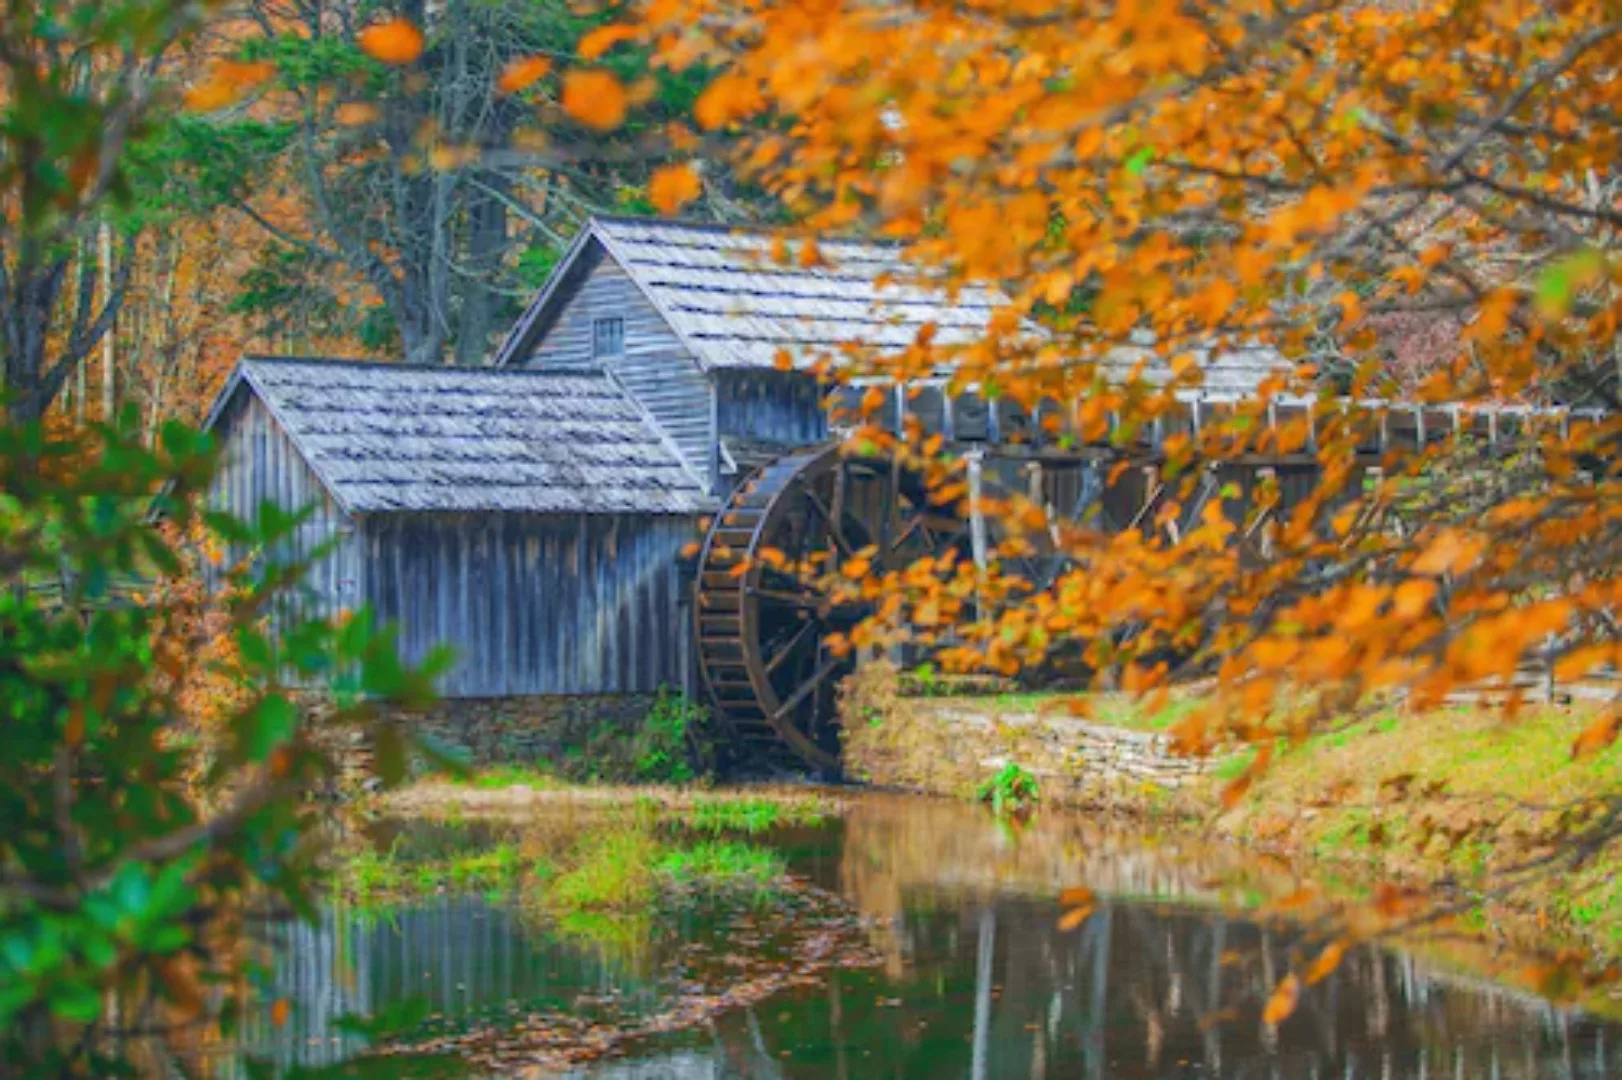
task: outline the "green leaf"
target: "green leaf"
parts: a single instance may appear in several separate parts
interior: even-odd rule
[[[407,743],[405,737],[395,724],[389,723],[380,723],[373,729],[373,750],[374,764],[377,774],[387,787],[397,786],[405,779],[407,770]]]
[[[431,1009],[426,997],[415,996],[391,1002],[369,1017],[358,1014],[345,1014],[335,1021],[334,1026],[340,1031],[361,1036],[371,1041],[402,1035],[421,1025],[429,1016]]]
[[[275,749],[288,741],[296,731],[299,721],[298,712],[291,702],[281,695],[271,695],[264,698],[243,716],[239,736],[240,749],[246,761],[264,762]]]
[[[101,1016],[102,1006],[101,996],[94,987],[79,985],[53,991],[49,1003],[52,1014],[60,1018],[77,1023],[89,1023]]]
[[[1124,163],[1124,168],[1129,175],[1136,176],[1141,176],[1153,159],[1154,153],[1150,147],[1141,147],[1129,156]]]
[[[1577,293],[1600,277],[1605,269],[1605,257],[1598,249],[1586,248],[1567,255],[1543,269],[1537,278],[1534,303],[1539,313],[1546,319],[1559,319],[1566,316]]]
[[[430,768],[444,772],[454,777],[464,777],[470,773],[470,761],[465,751],[449,744],[426,732],[419,732],[413,737],[413,742],[418,752],[423,756]]]

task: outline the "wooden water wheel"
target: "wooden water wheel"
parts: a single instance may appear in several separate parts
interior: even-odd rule
[[[791,567],[815,552],[824,552],[832,570],[871,545],[874,571],[902,568],[923,555],[940,555],[952,547],[969,554],[969,523],[951,510],[933,505],[920,478],[885,459],[846,456],[837,445],[824,444],[792,453],[765,466],[739,487],[709,530],[700,559],[696,613],[701,674],[711,702],[745,756],[836,774],[839,766],[835,708],[836,683],[855,665],[851,655],[837,656],[827,647],[830,634],[848,631],[872,612],[865,603],[834,603],[795,573],[768,565],[761,555],[770,550],[781,552]]]

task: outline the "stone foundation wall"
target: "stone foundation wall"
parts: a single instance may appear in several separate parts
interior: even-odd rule
[[[544,765],[563,775],[592,772],[606,777],[633,766],[635,739],[657,698],[654,694],[628,695],[557,695],[487,698],[442,699],[426,709],[393,711],[388,717],[407,730],[428,735],[440,743],[465,753],[475,765],[503,764]],[[336,753],[345,775],[365,773],[367,750],[359,731],[321,730],[322,701],[311,698],[305,706],[314,715],[319,736]]]
[[[1002,708],[990,697],[984,703],[910,696],[892,668],[874,664],[846,682],[841,705],[846,769],[851,776],[878,785],[965,796],[1011,761],[1037,776],[1044,800],[1089,805],[1153,800],[1204,777],[1217,762],[1172,754],[1164,735],[1092,723],[1062,714],[1045,714]]]
[[[653,706],[655,695],[581,695],[573,696],[537,696],[443,700],[426,710],[397,717],[411,728],[464,751],[477,764],[515,763],[528,765],[542,762],[562,765],[571,753],[584,755],[633,738]]]

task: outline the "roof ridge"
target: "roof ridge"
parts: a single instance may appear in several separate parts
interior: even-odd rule
[[[730,235],[752,235],[770,238],[799,227],[786,221],[780,225],[760,224],[734,224],[701,221],[688,218],[596,213],[588,220],[600,223],[666,227],[695,231],[718,232]],[[855,233],[817,231],[814,236],[819,245],[825,243],[857,243],[899,249],[906,247],[906,242],[895,238],[871,237]]]
[[[241,357],[243,364],[267,364],[277,366],[307,365],[320,367],[394,371],[418,374],[451,374],[505,376],[517,375],[555,377],[579,377],[606,380],[606,374],[600,370],[589,368],[534,368],[482,365],[472,367],[444,364],[419,364],[351,358],[248,354]]]

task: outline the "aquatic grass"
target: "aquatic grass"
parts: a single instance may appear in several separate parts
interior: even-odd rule
[[[367,848],[340,862],[335,877],[340,892],[360,902],[396,894],[403,890],[405,882],[402,863],[389,852],[385,853],[371,848]]]
[[[633,910],[651,905],[656,897],[656,884],[653,869],[663,850],[658,840],[646,829],[634,826],[586,835],[577,845],[570,864],[551,883],[549,893],[550,904],[559,911]]]
[[[485,790],[500,790],[516,787],[525,787],[537,790],[545,790],[557,787],[559,782],[544,764],[526,765],[508,763],[492,766],[473,772],[463,779],[454,782],[461,786],[467,786]]]
[[[492,889],[508,887],[516,883],[522,873],[540,868],[534,863],[527,864],[514,844],[500,844],[492,849],[468,853],[451,859],[446,867],[450,883],[459,888],[470,889]]]
[[[487,891],[512,889],[525,877],[545,878],[550,869],[542,858],[523,854],[513,844],[503,844],[460,853],[444,858],[417,860],[402,855],[396,847],[383,852],[369,847],[342,860],[334,867],[334,877],[339,893],[361,904],[412,895],[427,894],[446,889],[457,891]]]
[[[711,833],[738,832],[754,835],[782,827],[822,825],[832,816],[828,807],[815,800],[788,802],[772,799],[744,798],[709,799],[699,798],[681,817],[681,824],[695,831]]]
[[[689,848],[668,850],[657,862],[655,870],[680,886],[690,889],[712,889],[740,886],[764,887],[781,880],[788,870],[785,859],[774,850],[737,842],[710,841],[700,843]]]

